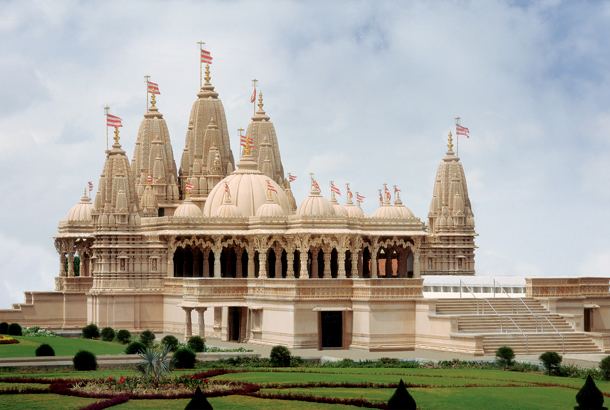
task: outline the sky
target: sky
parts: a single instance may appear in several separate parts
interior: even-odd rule
[[[122,143],[130,158],[145,108],[144,75],[151,75],[162,91],[157,104],[167,120],[177,163],[184,145],[189,113],[198,89],[198,40],[203,40],[214,57],[212,80],[225,106],[234,155],[238,153],[237,128],[247,126],[253,109],[249,101],[252,79],[257,78],[265,97],[265,108],[276,128],[285,169],[300,177],[292,186],[298,203],[308,194],[308,173],[313,172],[324,187],[332,179],[366,195],[365,212],[375,211],[377,190],[384,183],[400,185],[403,202],[425,222],[437,167],[446,150],[446,136],[458,114],[472,136],[459,140],[459,154],[464,166],[477,229],[476,274],[498,276],[610,275],[610,41],[610,2],[563,1],[408,1],[166,1],[0,1],[0,307],[23,301],[23,290],[51,290],[60,263],[52,242],[58,223],[79,199],[88,180],[96,184],[103,166],[105,145],[104,105],[123,118]]]

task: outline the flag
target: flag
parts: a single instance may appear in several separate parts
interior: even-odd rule
[[[147,184],[152,184],[153,182],[153,177],[150,175],[148,175],[147,178]]]
[[[346,182],[346,194],[349,201],[351,201],[353,197],[353,195],[348,182],[347,184]]]
[[[92,181],[88,181],[88,189],[90,193],[93,189],[94,185]]]
[[[387,184],[384,184],[384,192],[386,200],[389,201],[391,200],[391,194],[387,186]]]
[[[297,176],[293,175],[290,173],[288,173],[288,176],[289,182],[294,182],[297,178]]]
[[[151,81],[147,81],[147,87],[148,93],[153,94],[160,95],[158,84]]]
[[[204,49],[202,49],[201,52],[201,63],[212,64],[212,59],[213,59],[210,52]]]
[[[192,183],[188,182],[185,185],[185,191],[188,192],[192,191],[194,187]]]
[[[240,138],[240,146],[244,147],[252,145],[254,141],[252,137],[248,137],[245,135],[241,135]]]
[[[356,193],[356,198],[357,202],[362,203],[366,197],[362,195],[357,192]]]
[[[119,128],[117,127],[122,127],[122,120],[120,117],[110,114],[106,114],[106,120],[107,126],[112,127]]]
[[[334,181],[332,181],[330,182],[331,192],[336,194],[338,195],[341,195],[341,191],[340,190],[334,183]]]
[[[401,192],[401,189],[396,185],[393,186],[394,192],[395,194]]]
[[[277,190],[273,184],[271,180],[267,180],[267,190],[271,192],[277,193]]]
[[[257,91],[255,87],[254,86],[253,91],[250,98],[250,102],[253,103],[257,100],[256,99]]]
[[[468,139],[469,137],[469,128],[461,126],[462,125],[456,124],[456,134],[466,136]]]

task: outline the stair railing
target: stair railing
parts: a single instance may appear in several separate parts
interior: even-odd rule
[[[532,311],[524,300],[523,298],[518,298],[521,302],[526,308],[530,314],[534,316],[536,319],[541,318],[545,319],[549,324],[555,333],[560,337],[562,345],[562,353],[566,354],[565,353],[565,339],[564,335],[560,332],[552,322],[546,315],[542,315],[536,314]],[[544,329],[541,325],[541,330],[544,331]]]

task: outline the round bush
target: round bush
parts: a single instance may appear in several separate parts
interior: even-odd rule
[[[98,326],[92,323],[82,328],[82,337],[88,339],[96,339],[100,337],[100,334]]]
[[[512,348],[508,346],[500,346],[496,351],[496,359],[498,363],[506,369],[512,365],[514,361],[515,354]]]
[[[1,323],[0,324],[0,334],[8,334],[8,332],[9,324],[7,322],[3,322]]]
[[[41,344],[36,348],[35,353],[36,356],[55,356],[55,353],[53,348],[48,344]]]
[[[178,347],[179,343],[178,339],[174,336],[170,335],[166,335],[168,336],[163,337],[161,341],[162,345],[167,347],[171,352],[175,352]]]
[[[541,354],[539,358],[549,375],[557,374],[560,367],[562,360],[562,356],[555,352],[546,352]]]
[[[73,359],[74,368],[78,371],[82,371],[97,370],[97,365],[96,356],[92,353],[88,351],[82,351],[77,352]]]
[[[196,361],[196,355],[193,351],[188,348],[179,348],[173,355],[172,362],[175,368],[184,369],[190,369],[194,368]]]
[[[204,341],[200,336],[193,336],[188,339],[187,344],[187,345],[192,351],[197,352],[202,352],[205,350],[205,346]]]
[[[21,326],[17,323],[11,323],[8,327],[8,335],[15,336],[22,336],[22,330]]]
[[[125,352],[127,354],[137,354],[142,353],[146,350],[146,346],[142,343],[138,341],[133,341],[135,342],[132,342],[126,347]]]
[[[131,334],[128,330],[122,329],[117,332],[116,337],[119,342],[123,344],[127,344],[130,343],[131,339]]]
[[[601,360],[599,366],[600,369],[604,380],[610,380],[610,356],[607,356]]]
[[[288,348],[284,346],[278,345],[272,348],[270,355],[270,362],[273,367],[289,367],[291,360],[291,354]]]
[[[110,327],[106,327],[102,329],[101,334],[101,338],[103,341],[107,341],[110,342],[114,340],[115,336],[115,331]]]
[[[149,330],[144,330],[140,335],[140,342],[144,344],[144,345],[148,347],[152,346],[153,342],[155,339],[155,335],[153,332]]]

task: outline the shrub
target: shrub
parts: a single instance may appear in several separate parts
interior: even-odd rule
[[[135,341],[128,344],[125,350],[126,355],[127,354],[138,354],[143,352],[146,350],[146,346],[142,343],[138,341]]]
[[[38,337],[43,336],[45,337],[50,336],[52,337],[57,336],[56,333],[47,329],[41,328],[37,326],[32,326],[34,327],[26,327],[23,331],[23,335],[26,336],[33,336]]]
[[[407,390],[405,384],[401,378],[399,384],[392,397],[388,400],[387,409],[392,410],[416,410],[417,408],[416,402]]]
[[[305,363],[301,356],[291,356],[290,365],[290,367],[302,367],[304,364]]]
[[[200,336],[193,336],[188,339],[187,346],[192,350],[195,352],[202,352],[205,350],[205,346],[204,341]]]
[[[110,327],[106,327],[102,329],[101,334],[101,339],[104,341],[110,342],[114,340],[115,336],[115,331]]]
[[[546,352],[541,354],[539,358],[546,370],[549,375],[557,374],[563,357],[556,352]]]
[[[191,349],[187,348],[180,348],[174,353],[172,362],[175,368],[185,369],[189,369],[194,368],[196,361],[196,354]]]
[[[8,334],[8,332],[9,324],[7,322],[3,322],[1,323],[0,324],[0,334]]]
[[[270,362],[273,367],[290,367],[291,355],[289,349],[281,345],[277,345],[272,348],[270,355]]]
[[[161,341],[161,344],[169,349],[169,351],[174,352],[178,348],[179,342],[177,338],[176,337],[171,335],[166,335],[168,336],[163,337]]]
[[[116,337],[119,342],[123,344],[127,344],[130,343],[131,339],[131,334],[128,330],[122,329],[117,332]]]
[[[48,344],[41,344],[36,348],[35,353],[36,356],[55,356],[55,353],[53,348]]]
[[[586,379],[585,383],[579,391],[576,396],[576,400],[579,405],[574,408],[579,410],[598,409],[606,409],[603,406],[604,400],[603,393],[598,389],[593,380],[589,374]]]
[[[515,356],[514,352],[512,348],[508,346],[502,346],[497,349],[495,354],[497,362],[505,369],[510,367],[513,365]]]
[[[17,323],[11,323],[8,327],[8,335],[15,336],[22,336],[22,330],[21,326]]]
[[[610,380],[610,356],[607,356],[601,360],[599,366],[600,369],[602,374],[602,378],[605,380]]]
[[[143,361],[139,363],[138,368],[146,378],[153,382],[156,386],[170,371],[170,359],[168,355],[170,351],[166,345],[161,348],[146,348],[140,355]]]
[[[145,330],[140,334],[139,339],[140,337],[140,342],[147,346],[147,347],[152,346],[153,342],[155,339],[155,334],[151,331],[149,330]]]
[[[100,334],[98,326],[92,323],[82,328],[82,337],[88,339],[100,338]]]
[[[97,365],[96,356],[92,353],[88,351],[82,351],[77,352],[73,359],[74,369],[80,371],[97,370]]]

